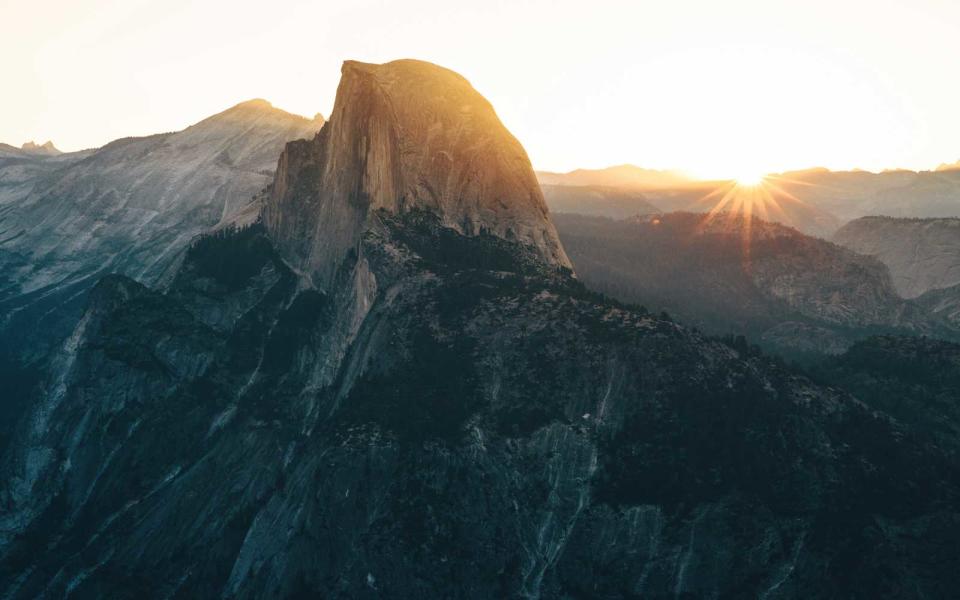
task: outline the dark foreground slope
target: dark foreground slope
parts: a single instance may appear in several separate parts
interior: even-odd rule
[[[935,438],[937,444],[952,451],[955,460],[960,454],[960,345],[935,339],[913,337],[879,336],[858,342],[840,357],[826,361],[813,370],[818,379],[849,390],[872,407],[885,412]]]
[[[845,395],[672,323],[608,301],[585,290],[565,267],[535,185],[524,173],[510,181],[524,205],[490,204],[526,232],[456,226],[455,215],[497,219],[481,202],[463,207],[456,188],[406,208],[365,203],[364,187],[383,180],[360,177],[356,196],[326,195],[328,175],[303,157],[340,152],[327,133],[312,150],[297,142],[287,146],[286,190],[271,195],[273,229],[260,225],[207,237],[193,246],[166,294],[120,277],[105,278],[95,289],[86,315],[58,357],[57,376],[3,463],[0,483],[0,593],[10,598],[325,597],[332,598],[949,597],[957,592],[960,473],[945,451],[911,429]],[[414,74],[436,86],[451,75],[431,65],[407,61],[400,65],[346,65],[342,87],[355,101],[386,92],[377,82]],[[305,204],[330,215],[350,213],[354,236],[325,249],[318,238],[297,246],[291,236]],[[386,138],[409,125],[398,116],[380,127]],[[493,143],[493,162],[515,155],[509,144]],[[369,147],[346,135],[346,153]],[[330,126],[344,110],[340,94]],[[361,175],[383,166],[361,164]],[[459,100],[437,110],[460,110]]]
[[[181,596],[291,597],[306,591],[336,597],[672,596],[676,594],[787,597],[948,597],[957,565],[957,465],[911,430],[849,398],[656,318],[603,302],[566,277],[546,273],[518,249],[493,238],[468,238],[441,228],[431,216],[410,214],[367,236],[361,250],[368,271],[377,277],[368,315],[358,324],[347,320],[358,289],[347,279],[334,296],[301,290],[258,228],[206,240],[195,248],[170,294],[160,295],[121,277],[101,281],[74,347],[65,349],[63,377],[43,408],[46,422],[25,433],[19,452],[5,465],[3,586],[12,597],[147,597]]]

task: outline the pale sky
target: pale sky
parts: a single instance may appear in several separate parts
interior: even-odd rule
[[[309,2],[296,0],[249,2],[241,0],[0,0],[0,107],[0,141],[16,145],[50,139],[65,151],[97,146],[119,137],[177,130],[246,99],[261,97],[292,113],[329,115],[343,59],[383,62],[399,58],[421,58],[459,71],[492,102],[504,122],[525,146],[536,168],[558,170],[628,163],[654,168],[676,168],[709,178],[815,166],[877,170],[890,167],[927,168],[960,158],[960,7],[957,0],[773,0],[569,1],[563,0],[460,2],[454,0]]]

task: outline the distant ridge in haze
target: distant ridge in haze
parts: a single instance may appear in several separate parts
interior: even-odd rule
[[[717,334],[742,333],[772,349],[786,353],[837,353],[843,351],[852,341],[881,330],[926,334],[937,333],[937,320],[897,295],[886,267],[880,261],[774,223],[722,214],[710,219],[701,214],[681,212],[646,216],[620,221],[575,215],[553,215],[562,240],[583,283],[622,301],[640,304],[678,316],[681,320]]]
[[[960,217],[960,163],[941,165],[936,171],[916,171],[892,169],[877,173],[861,170],[833,171],[822,166],[767,175],[761,186],[775,202],[770,204],[768,212],[758,216],[796,228],[808,234],[828,238],[844,223],[864,216],[881,215],[900,217],[931,218]],[[705,181],[688,177],[677,171],[657,171],[629,165],[621,165],[604,169],[580,169],[566,173],[538,172],[539,182],[545,186],[603,186],[643,195],[643,199],[668,212],[679,210],[701,212],[713,210],[728,189],[737,184],[732,180]],[[601,215],[589,201],[579,208],[567,201],[564,212]]]
[[[545,171],[537,171],[537,177],[542,184],[577,186],[602,186],[649,189],[654,188],[671,188],[686,185],[698,181],[677,171],[648,169],[628,164],[624,164],[600,169],[578,169],[565,173],[561,173]]]
[[[907,298],[918,297],[932,290],[948,288],[960,284],[960,218],[912,219],[884,217],[863,217],[847,224],[835,234],[832,241],[862,254],[874,256],[889,267],[894,283],[901,295]]]

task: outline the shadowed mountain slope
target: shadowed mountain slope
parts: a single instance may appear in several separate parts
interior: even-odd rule
[[[862,254],[873,256],[888,266],[894,283],[901,295],[908,298],[915,298],[931,290],[947,288],[960,284],[960,218],[914,219],[883,217],[865,217],[848,223],[834,235],[833,241]]]
[[[711,219],[697,213],[669,213],[620,221],[556,214],[555,221],[580,278],[588,285],[617,298],[669,312],[710,332],[744,334],[782,353],[837,353],[862,336],[883,331],[950,334],[944,322],[897,295],[886,268],[878,261],[778,224],[723,214]]]

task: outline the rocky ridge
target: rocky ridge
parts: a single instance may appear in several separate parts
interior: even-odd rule
[[[323,123],[276,110],[262,99],[243,103],[178,132],[118,140],[94,151],[32,161],[30,171],[22,171],[23,162],[0,163],[0,174],[16,180],[0,207],[0,325],[11,339],[31,335],[34,340],[62,339],[77,322],[86,292],[105,273],[121,273],[152,285],[176,262],[194,237],[228,218],[249,203],[252,197],[270,183],[279,152],[288,140],[313,136]]]
[[[960,284],[960,218],[913,219],[885,217],[865,217],[848,223],[834,235],[833,241],[862,254],[873,256],[889,267],[896,288],[905,298],[916,298],[931,290],[948,288]]]

